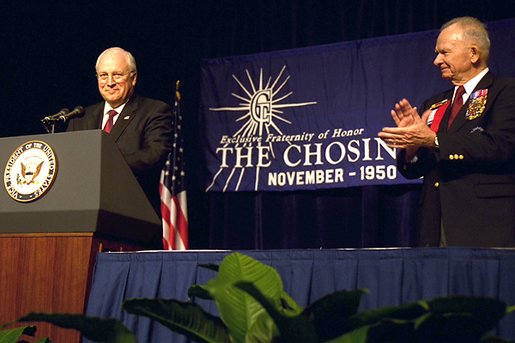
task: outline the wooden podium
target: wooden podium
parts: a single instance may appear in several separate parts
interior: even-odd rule
[[[0,324],[12,322],[28,312],[84,313],[96,254],[101,251],[123,251],[140,250],[147,247],[161,235],[161,223],[112,139],[100,130],[93,130],[55,134],[0,138],[0,163],[4,171],[8,164],[12,167],[13,153],[25,143],[35,141],[43,142],[53,150],[56,160],[56,173],[53,183],[42,196],[30,202],[19,202],[6,189],[6,171],[0,194]],[[64,329],[45,323],[35,323],[37,327],[37,337],[49,336],[54,342],[80,342],[80,336],[77,331]],[[16,174],[21,171],[10,170]]]

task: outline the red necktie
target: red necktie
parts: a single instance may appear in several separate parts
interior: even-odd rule
[[[452,123],[455,119],[458,113],[463,105],[463,95],[465,92],[465,90],[463,86],[459,86],[457,90],[454,98],[454,102],[452,103],[451,110],[448,122],[448,127],[450,127]]]
[[[109,117],[103,129],[104,132],[109,133],[110,133],[111,130],[114,124],[113,118],[118,114],[115,110],[111,110],[107,113]]]

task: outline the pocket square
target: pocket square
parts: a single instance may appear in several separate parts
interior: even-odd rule
[[[479,126],[474,128],[469,132],[471,133],[478,132],[476,131],[483,132],[484,130],[485,129]]]

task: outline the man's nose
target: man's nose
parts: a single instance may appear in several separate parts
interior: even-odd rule
[[[433,63],[436,67],[437,66],[443,63],[442,61],[441,54],[437,54],[437,55],[434,60]]]
[[[108,74],[107,77],[106,84],[110,86],[115,85],[116,83],[115,79],[114,81],[114,76],[112,74]]]

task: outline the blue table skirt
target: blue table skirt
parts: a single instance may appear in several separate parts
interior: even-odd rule
[[[282,277],[285,289],[301,306],[305,306],[327,294],[344,289],[368,288],[371,293],[363,296],[360,310],[400,304],[418,300],[450,295],[488,296],[500,299],[510,305],[515,305],[515,250],[455,248],[401,248],[393,249],[296,250],[265,250],[241,252],[274,267]],[[188,288],[194,284],[203,284],[215,276],[215,272],[197,267],[198,264],[213,263],[219,264],[230,251],[209,251],[163,252],[100,253],[97,258],[87,310],[87,315],[116,318],[122,320],[128,329],[136,333],[139,342],[188,342],[184,336],[175,334],[165,327],[146,318],[127,314],[121,308],[122,301],[131,298],[171,298],[186,301]],[[497,334],[506,339],[515,339],[515,314],[510,314],[500,323]],[[216,306],[211,301],[198,301],[207,310],[216,314]]]

